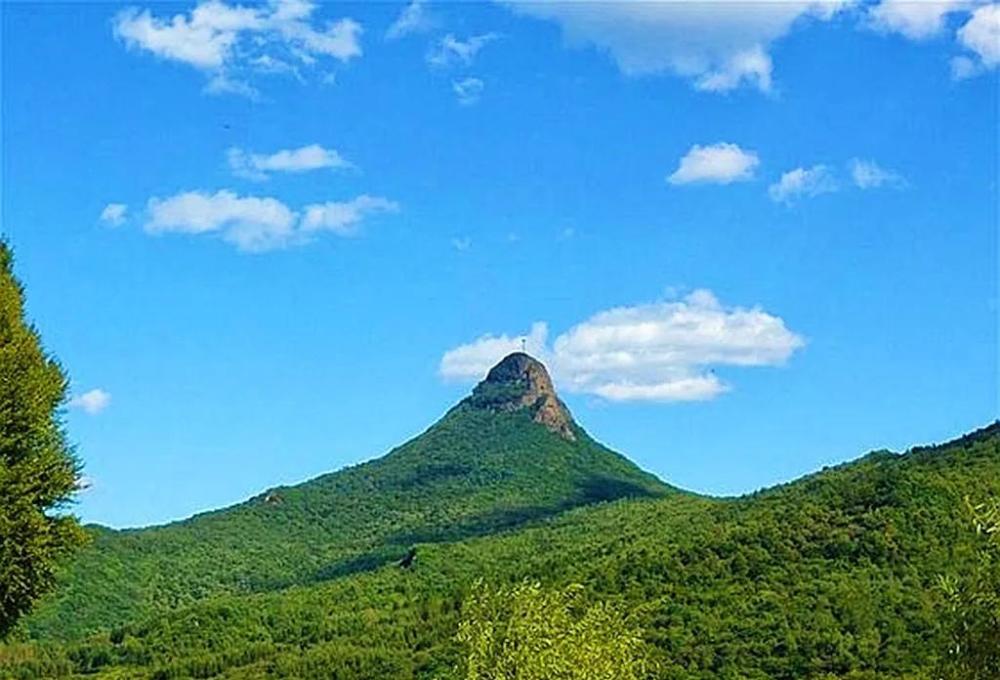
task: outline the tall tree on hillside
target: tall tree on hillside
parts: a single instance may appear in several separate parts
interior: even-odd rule
[[[942,585],[949,603],[947,624],[950,630],[950,645],[944,660],[943,676],[951,680],[992,680],[1000,677],[1000,499],[995,499],[970,507],[974,527],[980,542],[977,562],[973,571],[960,578],[947,577],[942,579]]]
[[[66,438],[60,413],[66,398],[68,382],[58,363],[43,350],[37,331],[24,321],[24,292],[12,272],[12,255],[8,245],[0,241],[0,637],[5,636],[39,596],[52,586],[56,561],[83,541],[84,533],[75,518],[61,513],[77,489],[80,478],[80,466]]]

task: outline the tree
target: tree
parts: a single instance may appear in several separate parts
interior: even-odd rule
[[[57,561],[83,542],[85,535],[75,518],[62,512],[71,500],[80,482],[80,465],[66,439],[61,414],[66,398],[68,382],[59,364],[43,350],[37,331],[24,321],[24,292],[12,273],[13,258],[9,247],[0,240],[0,637],[6,636],[39,596],[52,587]]]
[[[653,666],[647,659],[642,635],[623,616],[607,603],[586,605],[581,585],[558,590],[545,590],[537,583],[526,582],[507,588],[491,589],[478,582],[465,604],[457,638],[467,650],[459,675],[466,680],[639,680],[650,676]]]
[[[977,562],[972,572],[959,579],[949,577],[941,578],[942,587],[948,601],[949,648],[944,660],[944,676],[956,680],[990,680],[1000,677],[1000,498],[977,505],[969,505],[974,527],[980,543]]]

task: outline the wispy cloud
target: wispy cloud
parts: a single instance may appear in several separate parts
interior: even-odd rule
[[[682,299],[610,309],[591,316],[548,343],[548,326],[537,322],[524,338],[527,350],[547,363],[560,387],[568,391],[595,395],[614,401],[694,401],[714,398],[730,388],[714,374],[713,367],[732,366],[742,367],[783,365],[805,342],[801,336],[789,330],[782,319],[758,308],[724,306],[709,290],[696,290]],[[522,336],[488,335],[445,352],[440,363],[440,374],[447,379],[477,380],[504,355],[520,349]]]
[[[906,185],[905,179],[896,172],[883,168],[873,160],[855,159],[850,160],[849,169],[853,183],[860,189],[873,189],[885,186],[889,187],[902,188]]]
[[[341,236],[354,235],[363,219],[369,215],[398,212],[399,208],[397,203],[381,197],[365,195],[361,195],[348,201],[306,205],[300,229],[305,233],[324,231],[331,232]]]
[[[721,142],[707,146],[694,145],[680,160],[677,169],[666,179],[670,184],[679,185],[697,183],[710,183],[725,184],[752,179],[755,170],[759,164],[759,158],[755,152],[742,149],[736,144]]]
[[[837,191],[839,187],[831,170],[826,165],[820,164],[809,168],[799,167],[784,173],[779,180],[771,185],[767,191],[772,201],[789,204],[802,197],[812,197]]]
[[[89,415],[94,415],[98,414],[107,408],[111,402],[111,394],[99,388],[95,388],[72,398],[69,402],[70,408],[79,409]]]
[[[100,215],[100,220],[113,226],[119,226],[125,222],[127,211],[127,205],[119,203],[110,203],[105,206]]]
[[[234,93],[253,97],[257,90],[246,81],[255,73],[298,72],[292,63],[302,67],[317,67],[326,59],[342,63],[362,55],[360,40],[362,26],[348,17],[317,27],[312,20],[317,6],[308,0],[277,0],[255,7],[227,4],[221,0],[204,0],[188,13],[179,13],[169,17],[154,15],[150,9],[128,8],[118,13],[113,22],[114,34],[130,48],[151,53],[162,59],[186,64],[207,74],[206,93]]]
[[[389,40],[395,40],[413,34],[426,32],[434,26],[434,22],[428,13],[425,2],[421,0],[412,0],[401,12],[387,30],[385,36]]]
[[[452,34],[445,35],[431,50],[427,55],[427,61],[430,65],[438,67],[465,66],[470,66],[478,54],[485,46],[499,39],[499,34],[491,32],[484,34],[472,36],[464,40],[458,38]]]
[[[846,165],[846,178],[841,172],[826,164],[817,164],[810,167],[801,166],[783,173],[780,178],[768,187],[768,194],[773,201],[790,205],[801,199],[837,192],[852,186],[862,190],[872,190],[882,188],[904,189],[907,185],[906,179],[897,172],[885,168],[872,159],[853,158]]]
[[[452,82],[452,89],[459,103],[463,105],[471,105],[477,103],[481,97],[485,89],[485,84],[481,79],[474,77],[467,77]]]
[[[285,149],[269,154],[250,153],[239,148],[230,148],[227,153],[227,159],[231,170],[238,176],[255,180],[266,180],[270,173],[300,173],[322,169],[345,169],[354,167],[335,150],[325,148],[317,144],[312,144],[295,149]]]

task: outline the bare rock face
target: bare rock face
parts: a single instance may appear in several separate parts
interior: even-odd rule
[[[550,377],[543,364],[525,353],[517,352],[507,356],[489,371],[486,378],[475,389],[470,399],[474,405],[498,411],[512,411],[528,408],[534,411],[534,420],[560,436],[572,441],[576,439],[572,425],[572,419],[568,411],[556,394]]]

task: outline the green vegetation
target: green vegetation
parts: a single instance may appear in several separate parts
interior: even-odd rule
[[[238,506],[161,527],[124,531],[93,529],[93,541],[64,576],[59,591],[28,624],[34,637],[67,639],[224,594],[258,593],[326,581],[397,562],[413,544],[449,541],[484,535],[557,514],[573,507],[624,497],[657,496],[671,489],[578,430],[576,441],[568,441],[533,423],[529,409],[496,415],[466,400],[455,407],[429,430],[380,459],[330,474],[298,486],[272,489]]]
[[[641,635],[617,610],[605,603],[587,604],[584,600],[582,586],[574,585],[558,590],[544,590],[539,583],[524,582],[511,587],[496,589],[487,588],[480,582],[475,586],[464,607],[457,637],[464,649],[464,656],[458,674],[465,680],[494,680],[498,678],[515,678],[519,680],[639,680],[652,677],[653,666],[646,659],[646,644]]]
[[[83,541],[83,534],[75,520],[58,513],[71,499],[79,481],[79,466],[67,442],[59,413],[65,401],[68,383],[59,365],[43,351],[37,332],[24,321],[24,294],[13,274],[13,258],[8,246],[0,240],[0,637],[7,635],[16,623],[53,584],[56,562]]]
[[[981,538],[969,530],[961,499],[1000,497],[1000,425],[994,425],[949,444],[913,450],[904,455],[881,452],[773,489],[730,501],[680,494],[617,500],[534,517],[520,524],[451,532],[440,529],[415,542],[419,556],[411,569],[377,563],[331,574],[328,578],[263,592],[221,594],[144,615],[60,642],[53,637],[0,647],[0,677],[26,678],[83,676],[105,678],[462,678],[469,650],[458,635],[479,581],[501,591],[529,579],[550,592],[580,583],[580,602],[598,603],[628,615],[630,629],[641,631],[658,677],[683,680],[754,679],[931,680],[950,646],[949,604],[937,581],[942,573],[968,574],[980,564]],[[510,428],[552,446],[566,441],[515,412],[477,422],[479,427]],[[154,549],[159,530],[127,533]],[[259,500],[232,513],[272,507]],[[49,627],[74,621],[69,617],[46,619]],[[141,587],[123,578],[118,584],[123,591]],[[231,556],[247,564],[252,553]]]
[[[949,575],[942,578],[943,589],[948,599],[948,626],[950,634],[948,653],[943,661],[944,676],[956,680],[987,680],[1000,677],[1000,498],[970,508],[979,545],[978,558],[967,572],[960,577]]]

